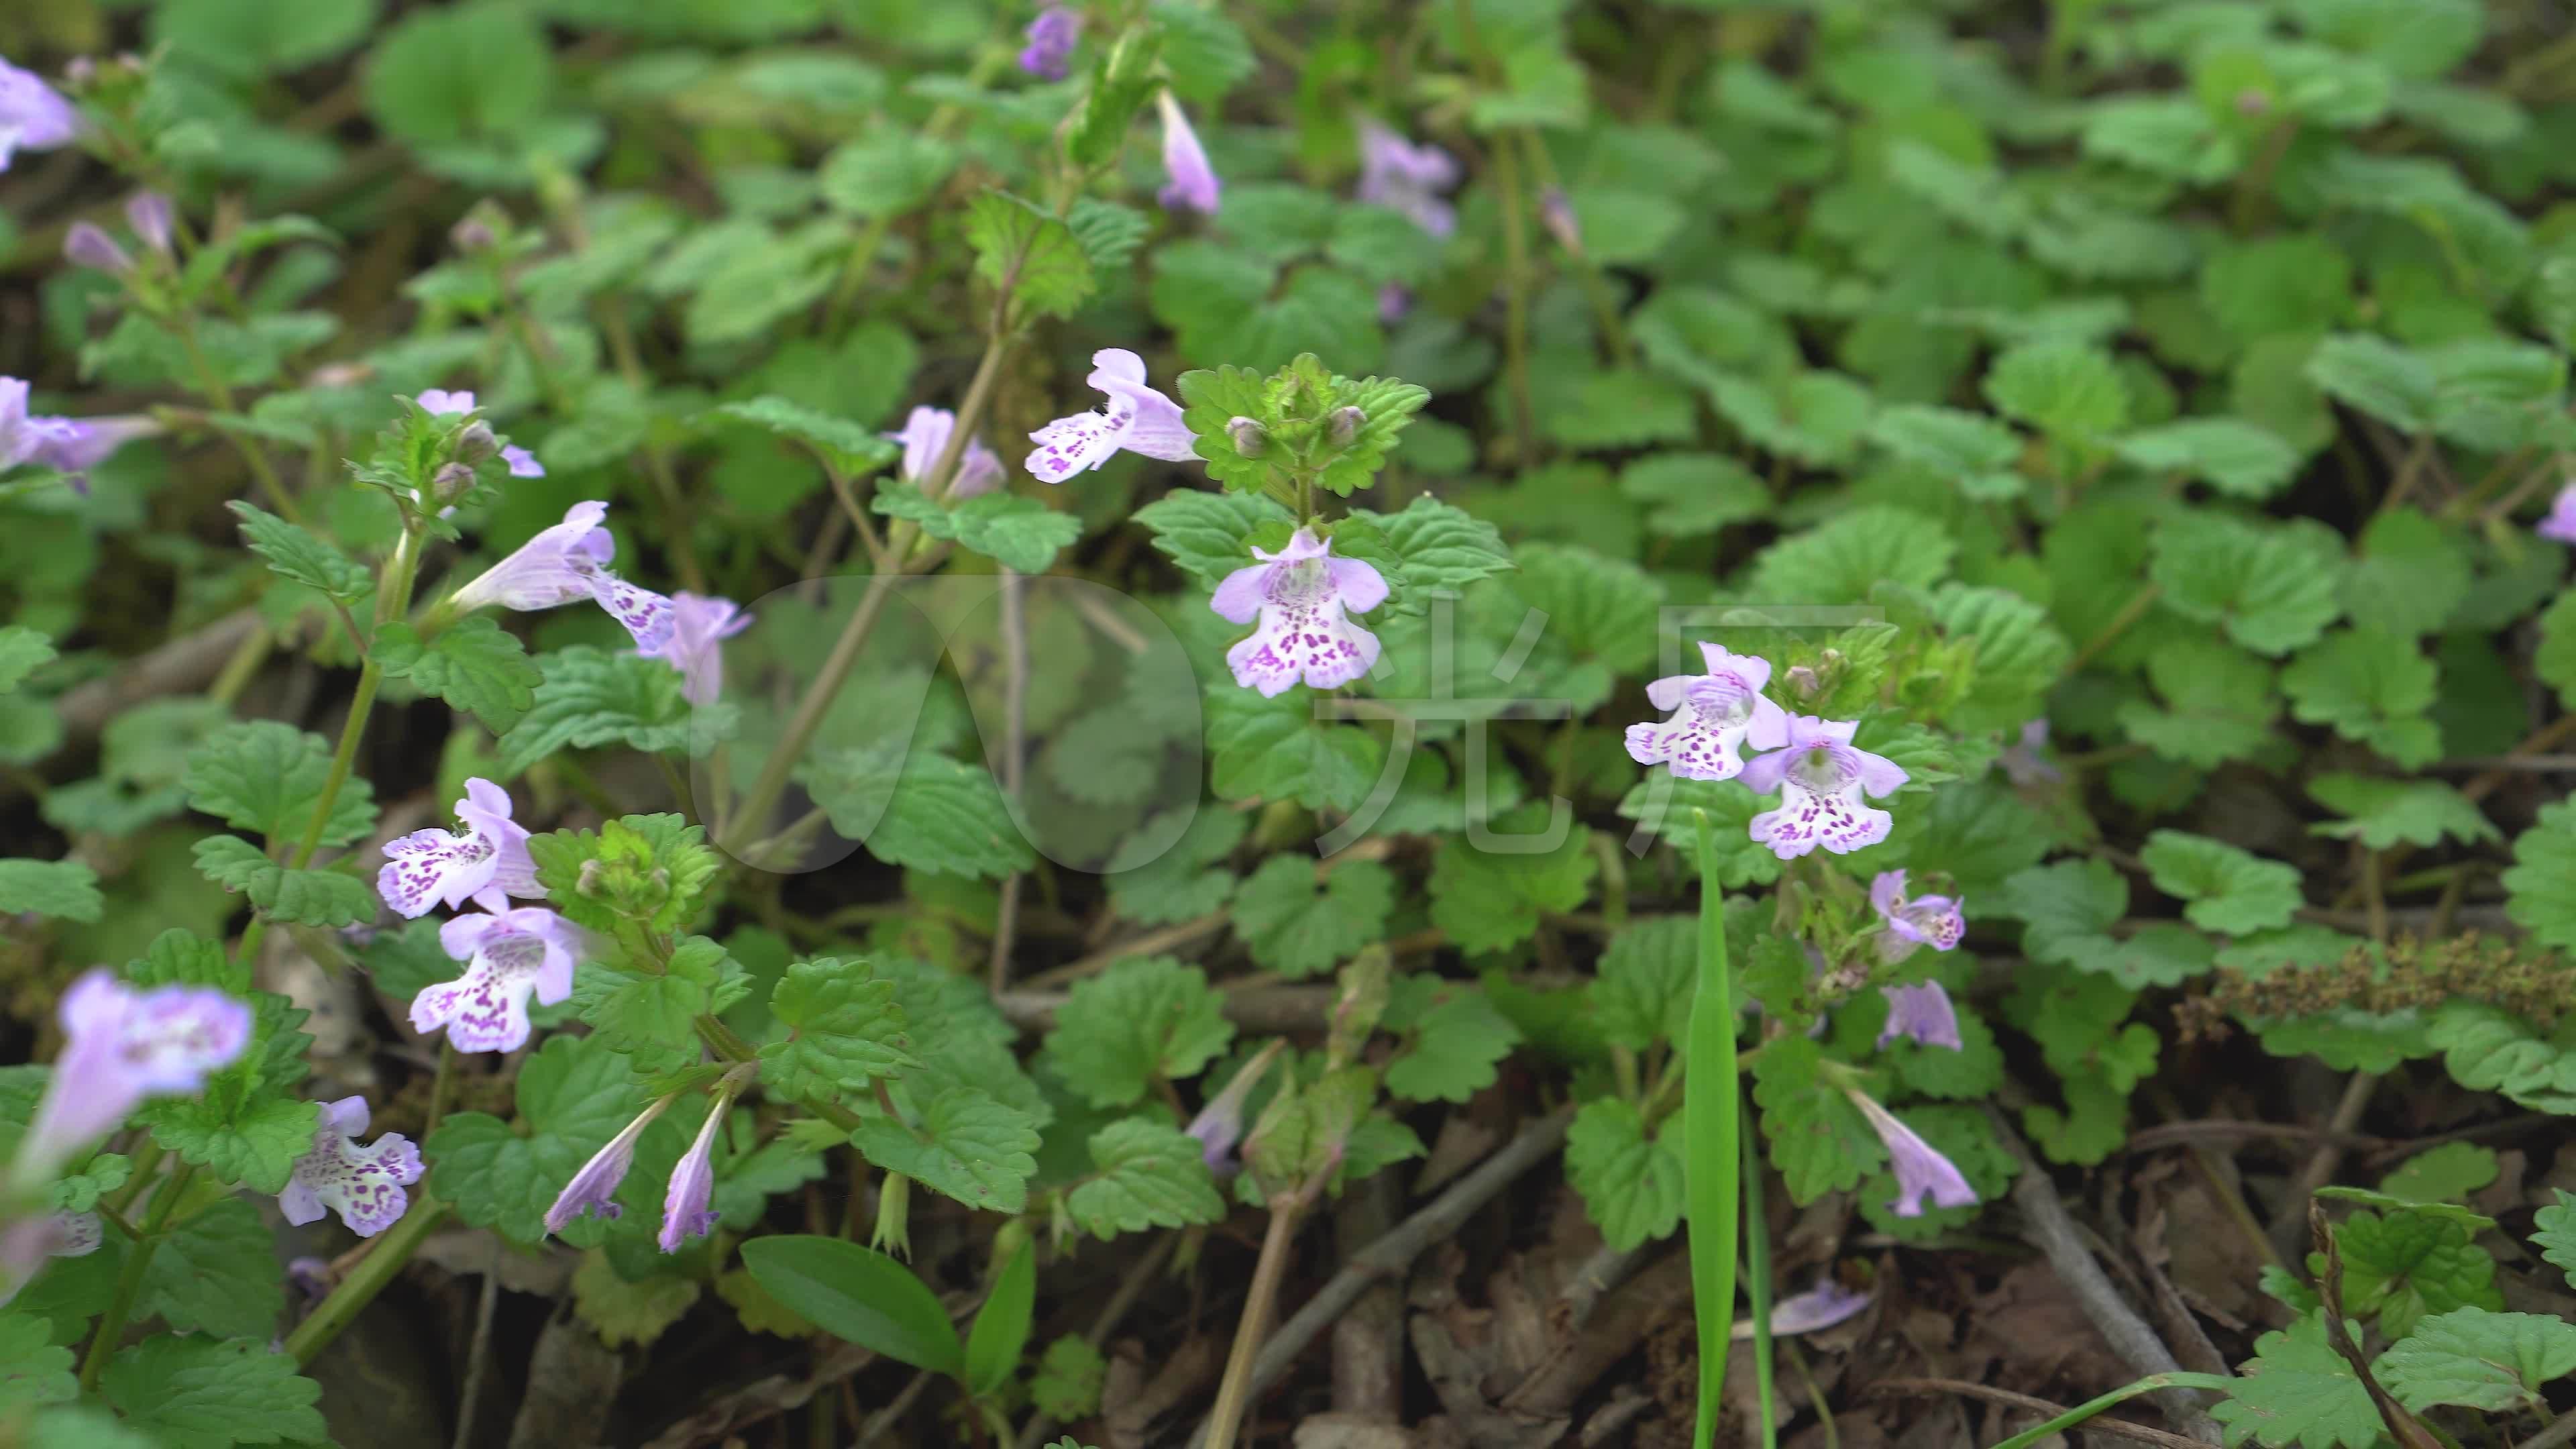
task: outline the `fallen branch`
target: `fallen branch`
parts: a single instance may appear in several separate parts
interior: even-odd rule
[[[244,609],[204,627],[174,639],[126,663],[114,673],[78,686],[57,699],[54,710],[68,740],[92,737],[115,715],[150,698],[197,691],[214,679],[234,652],[262,625],[256,609]]]

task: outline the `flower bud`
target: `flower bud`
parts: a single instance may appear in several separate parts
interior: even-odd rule
[[[1800,664],[1791,666],[1785,673],[1785,682],[1792,693],[1802,700],[1813,699],[1821,688],[1822,682],[1816,670],[1811,666]]]
[[[1245,416],[1235,416],[1226,425],[1226,430],[1238,454],[1246,458],[1259,457],[1266,447],[1268,435],[1265,428],[1258,420]]]
[[[430,488],[434,501],[443,506],[454,504],[473,488],[475,481],[475,469],[470,463],[452,462],[442,466],[432,477]]]
[[[114,274],[130,273],[133,268],[133,260],[105,231],[91,223],[81,222],[71,228],[65,238],[64,253],[66,259],[77,265]]]
[[[1539,209],[1543,223],[1555,239],[1570,253],[1578,257],[1585,254],[1580,224],[1569,198],[1561,188],[1550,187],[1542,194]]]
[[[585,897],[596,898],[603,890],[604,863],[597,858],[584,860],[577,877],[574,892]]]
[[[449,234],[451,245],[460,253],[471,255],[490,249],[497,243],[499,237],[480,206],[453,225]]]
[[[172,203],[167,196],[151,191],[141,191],[130,198],[126,207],[127,220],[143,243],[159,256],[171,256],[174,215]]]
[[[909,1258],[908,1217],[910,1178],[896,1173],[889,1173],[882,1184],[871,1246],[892,1255]]]
[[[455,445],[455,458],[462,463],[475,466],[499,451],[498,439],[487,423],[478,419],[469,423],[458,435]]]
[[[1363,411],[1355,406],[1344,406],[1331,413],[1327,420],[1327,437],[1334,446],[1349,446],[1367,420]]]

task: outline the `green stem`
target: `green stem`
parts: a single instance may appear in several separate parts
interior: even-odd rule
[[[1749,1103],[1745,1109],[1741,1140],[1746,1286],[1753,1328],[1753,1352],[1764,1449],[1777,1449],[1779,1416],[1777,1412],[1772,1317],[1772,1276],[1767,1218],[1763,1196],[1762,1164],[1756,1134],[1751,1130]]]
[[[452,1102],[457,1053],[451,1040],[443,1036],[422,1131],[424,1139],[440,1125]]]
[[[445,1215],[448,1206],[425,1189],[416,1196],[401,1221],[375,1241],[375,1246],[312,1312],[284,1339],[283,1350],[301,1365],[310,1363],[382,1290],[418,1250]]]
[[[230,416],[237,416],[234,396],[203,349],[193,311],[181,311],[176,331],[198,379],[200,393],[215,411]],[[257,439],[242,435],[230,427],[218,424],[216,430],[223,433],[245,460],[266,497],[281,516],[290,522],[302,524],[301,512]]]
[[[2184,1372],[2175,1372],[2150,1376],[2081,1404],[2054,1418],[1998,1443],[1992,1449],[2025,1449],[2077,1425],[2127,1400],[2168,1387],[2199,1389],[2227,1393],[2238,1383],[2222,1376]]]
[[[1740,1107],[1736,1031],[1720,884],[1712,829],[1705,811],[1694,810],[1702,889],[1696,988],[1689,1017],[1689,1050],[1684,1095],[1689,1245],[1700,1356],[1700,1381],[1693,1449],[1712,1449],[1721,1400],[1732,1329],[1741,1196],[1739,1191]]]
[[[183,1163],[156,1192],[150,1217],[139,1239],[130,1249],[106,1313],[99,1322],[79,1372],[79,1384],[84,1392],[94,1391],[104,1368],[122,1339],[124,1328],[139,1296],[151,1260],[177,1206],[194,1177],[195,1165]]]
[[[757,1055],[757,1051],[721,1020],[711,1015],[702,1015],[695,1020],[694,1027],[701,1040],[720,1057],[735,1063],[751,1062]],[[846,1132],[855,1131],[863,1121],[857,1114],[829,1100],[809,1100],[801,1103],[820,1117]],[[876,1085],[887,1114],[899,1122],[901,1118],[884,1095],[884,1083],[880,1080]]]
[[[1519,161],[1511,137],[1506,134],[1489,152],[1505,227],[1506,372],[1513,413],[1518,466],[1526,468],[1535,464],[1535,421],[1528,353],[1528,308],[1529,256],[1528,219]],[[1463,47],[1475,68],[1479,84],[1497,90],[1504,89],[1500,68],[1483,43],[1472,0],[1456,0],[1456,16]]]

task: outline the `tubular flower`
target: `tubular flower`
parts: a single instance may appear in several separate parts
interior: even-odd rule
[[[683,591],[671,597],[672,628],[661,648],[640,650],[639,654],[667,661],[683,675],[682,695],[690,704],[703,706],[715,703],[722,689],[722,642],[746,629],[754,620],[729,599],[700,597]]]
[[[171,256],[175,213],[170,197],[148,190],[135,193],[128,201],[125,210],[128,221],[140,239],[151,251],[164,258]]]
[[[513,805],[507,791],[487,780],[475,777],[466,781],[466,796],[453,803],[462,834],[431,827],[388,841],[382,849],[389,860],[377,875],[378,894],[390,908],[406,918],[417,918],[438,904],[454,910],[470,899],[493,913],[508,911],[507,897],[544,898],[525,844],[531,833],[512,819]]]
[[[1255,546],[1251,552],[1262,562],[1232,572],[1213,592],[1212,611],[1237,624],[1259,621],[1255,633],[1230,648],[1227,657],[1238,684],[1272,698],[1302,680],[1314,689],[1331,689],[1362,678],[1376,663],[1381,649],[1375,634],[1346,618],[1346,611],[1364,613],[1384,603],[1390,591],[1382,575],[1365,561],[1332,557],[1330,541],[1319,541],[1311,529],[1301,528],[1276,556]]]
[[[1888,1005],[1888,1015],[1875,1045],[1880,1050],[1899,1038],[1910,1038],[1920,1044],[1956,1050],[1963,1048],[1955,1008],[1945,988],[1937,980],[1916,985],[1894,985],[1881,988]]]
[[[1361,132],[1362,174],[1357,191],[1359,201],[1384,206],[1404,214],[1431,235],[1447,239],[1456,229],[1456,211],[1441,195],[1456,186],[1462,174],[1454,158],[1438,146],[1414,145],[1387,127],[1372,121],[1364,123]]]
[[[1869,1293],[1850,1290],[1828,1275],[1813,1289],[1778,1301],[1772,1305],[1771,1330],[1774,1335],[1795,1335],[1819,1331],[1849,1319],[1868,1307],[1873,1300]],[[1751,1324],[1747,1322],[1738,1336],[1751,1338]]]
[[[643,653],[654,654],[668,641],[674,624],[670,599],[626,582],[604,567],[614,556],[614,540],[601,523],[608,507],[604,501],[583,501],[569,507],[562,522],[544,530],[494,566],[456,591],[447,602],[452,610],[469,611],[491,605],[522,611],[550,609],[586,598],[596,601],[625,627]]]
[[[1222,187],[1195,132],[1172,93],[1166,88],[1156,96],[1163,124],[1163,159],[1168,180],[1157,196],[1164,208],[1175,210],[1194,210],[1211,216],[1219,210]]]
[[[84,1257],[100,1248],[103,1240],[103,1223],[95,1212],[58,1211],[45,1216],[23,1219],[0,1228],[0,1306],[4,1306],[54,1257]]]
[[[1762,693],[1773,670],[1768,660],[1732,654],[1716,644],[1700,644],[1707,670],[1701,675],[1676,675],[1652,681],[1646,690],[1651,704],[1674,713],[1662,723],[1635,723],[1626,730],[1626,748],[1633,759],[1643,764],[1665,763],[1675,777],[1715,781],[1732,779],[1746,769],[1739,749],[1748,742],[1757,750],[1777,749],[1788,741],[1788,715]]]
[[[1026,459],[1027,470],[1042,482],[1058,485],[1080,471],[1099,468],[1122,449],[1165,461],[1179,462],[1194,459],[1193,435],[1183,420],[1181,408],[1166,395],[1147,385],[1143,360],[1132,351],[1112,348],[1095,352],[1087,384],[1108,396],[1108,410],[1083,412],[1056,420],[1028,436],[1038,446]]]
[[[1186,1132],[1201,1144],[1204,1161],[1212,1172],[1222,1176],[1234,1170],[1233,1152],[1242,1135],[1245,1106],[1252,1091],[1266,1073],[1277,1053],[1276,1043],[1242,1067],[1214,1099],[1210,1100],[1190,1123]]]
[[[133,258],[103,229],[89,222],[74,223],[66,234],[63,249],[64,259],[78,266],[118,275],[133,271]]]
[[[885,435],[904,446],[899,475],[904,479],[927,487],[927,477],[946,447],[955,425],[955,414],[945,409],[917,405],[909,413],[903,430]],[[956,465],[947,496],[953,499],[964,499],[993,491],[1003,483],[1005,471],[998,457],[980,438],[970,439]]]
[[[1924,1196],[1929,1195],[1936,1207],[1949,1208],[1974,1205],[1980,1198],[1955,1166],[1873,1098],[1853,1087],[1845,1090],[1888,1149],[1899,1190],[1889,1207],[1898,1217],[1922,1216]]]
[[[1785,747],[1747,762],[1739,779],[1758,794],[1782,791],[1781,807],[1753,816],[1749,826],[1750,839],[1768,845],[1783,860],[1804,856],[1820,844],[1833,853],[1847,853],[1885,839],[1893,823],[1889,813],[1862,804],[1863,792],[1877,798],[1893,792],[1910,777],[1895,762],[1852,746],[1855,722],[1828,722],[1812,716],[1790,716]]]
[[[1069,73],[1071,57],[1079,38],[1083,21],[1079,13],[1060,3],[1046,6],[1026,27],[1024,34],[1027,44],[1018,56],[1018,64],[1024,72],[1044,80],[1064,80]]]
[[[351,1096],[323,1105],[312,1149],[296,1163],[290,1181],[278,1198],[287,1221],[301,1226],[320,1220],[327,1211],[336,1211],[351,1231],[370,1238],[402,1219],[410,1202],[403,1188],[418,1181],[425,1169],[415,1144],[399,1133],[385,1133],[373,1145],[362,1146],[355,1140],[366,1133],[371,1115],[363,1096]]]
[[[719,1091],[690,1149],[674,1169],[666,1191],[663,1221],[656,1241],[664,1253],[677,1253],[690,1238],[704,1237],[712,1231],[719,1214],[710,1206],[713,1185],[712,1156],[715,1140],[732,1101],[729,1092]]]
[[[22,380],[0,375],[0,470],[29,463],[63,473],[75,489],[87,492],[86,474],[127,442],[159,431],[158,425],[145,418],[124,416],[80,418],[31,414],[28,410],[29,385]]]
[[[632,1164],[636,1144],[644,1130],[678,1099],[678,1092],[657,1099],[605,1145],[570,1179],[543,1220],[548,1233],[558,1233],[575,1220],[587,1214],[614,1220],[623,1213],[614,1196]]]
[[[73,1154],[115,1128],[146,1098],[196,1094],[209,1074],[235,1061],[249,1042],[253,1024],[250,1006],[214,988],[172,985],[137,991],[100,968],[81,976],[62,997],[57,1014],[67,1042],[52,1070],[44,1098],[19,1146],[9,1181],[23,1190],[50,1181]]]
[[[2064,772],[2044,754],[2050,735],[2050,722],[2042,716],[2029,721],[2023,726],[2016,743],[1999,754],[1998,762],[2013,785],[2023,787],[2062,782]]]
[[[460,915],[441,926],[440,943],[450,957],[468,963],[458,979],[423,989],[413,1000],[409,1018],[414,1029],[425,1034],[445,1026],[449,1041],[460,1051],[512,1051],[525,1044],[532,1028],[527,1009],[530,997],[550,1006],[569,998],[581,943],[576,929],[555,911],[537,907],[522,907],[499,913]]]
[[[2541,537],[2564,543],[2576,543],[2576,481],[2563,486],[2555,496],[2549,516],[2536,526],[2535,532]]]
[[[16,150],[48,150],[72,143],[80,128],[80,117],[73,105],[33,73],[0,59],[0,171],[7,171]]]
[[[1885,926],[1879,950],[1884,960],[1900,960],[1920,945],[1944,953],[1956,947],[1964,935],[1963,899],[1928,894],[1906,899],[1906,871],[1881,872],[1873,879],[1870,901]]]

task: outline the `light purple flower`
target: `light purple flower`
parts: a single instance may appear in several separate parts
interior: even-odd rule
[[[522,478],[540,478],[546,476],[546,471],[540,462],[524,448],[514,445],[504,445],[500,450],[500,456],[506,465],[510,476]]]
[[[173,254],[172,240],[175,228],[175,212],[170,198],[163,194],[148,190],[136,192],[128,201],[125,210],[129,224],[146,247],[165,258]]]
[[[1441,195],[1457,185],[1461,172],[1454,158],[1437,146],[1412,144],[1386,126],[1370,120],[1361,127],[1362,174],[1357,191],[1358,200],[1399,211],[1435,237],[1446,238],[1455,233],[1456,211]]]
[[[61,998],[57,1014],[67,1041],[52,1070],[45,1095],[19,1147],[9,1181],[23,1190],[52,1180],[71,1155],[115,1128],[146,1098],[200,1092],[208,1075],[235,1061],[252,1038],[253,1020],[250,1006],[214,988],[175,985],[139,990],[116,980],[107,970],[97,968],[82,975]]]
[[[1822,1330],[1851,1318],[1867,1308],[1873,1300],[1869,1293],[1848,1290],[1828,1274],[1812,1290],[1774,1302],[1771,1313],[1771,1330],[1774,1336],[1798,1335]],[[1750,1338],[1752,1326],[1748,1321],[1736,1337]]]
[[[1109,397],[1107,412],[1084,412],[1056,420],[1028,436],[1038,446],[1026,459],[1027,470],[1042,482],[1060,484],[1078,472],[1100,467],[1122,449],[1165,461],[1179,462],[1193,460],[1193,434],[1184,422],[1181,408],[1163,393],[1147,385],[1143,360],[1131,350],[1112,348],[1095,352],[1087,384]]]
[[[1083,16],[1065,5],[1053,4],[1043,9],[1028,25],[1024,33],[1028,43],[1017,58],[1023,72],[1052,82],[1065,79],[1069,72],[1070,60],[1083,26]]]
[[[657,1240],[663,1253],[677,1253],[688,1239],[705,1236],[711,1232],[719,1214],[710,1207],[713,1183],[712,1154],[716,1136],[730,1106],[730,1096],[719,1091],[692,1146],[676,1166],[667,1186],[663,1219]]]
[[[1539,204],[1539,213],[1544,225],[1562,247],[1580,257],[1584,251],[1580,222],[1568,196],[1561,188],[1549,187],[1543,191]]]
[[[367,1132],[371,1113],[363,1096],[351,1096],[323,1105],[312,1148],[296,1165],[288,1184],[279,1195],[280,1208],[290,1224],[305,1225],[318,1221],[329,1211],[336,1211],[352,1232],[370,1238],[399,1221],[410,1203],[403,1189],[421,1178],[424,1166],[415,1144],[399,1133],[386,1133],[366,1147],[355,1141]]]
[[[1255,632],[1229,649],[1227,660],[1239,685],[1273,698],[1303,679],[1312,689],[1332,689],[1361,678],[1375,665],[1381,649],[1376,635],[1345,617],[1347,612],[1367,612],[1384,603],[1390,591],[1381,573],[1363,560],[1332,557],[1330,541],[1319,541],[1311,529],[1301,528],[1276,556],[1256,547],[1251,550],[1260,562],[1232,572],[1215,590],[1210,604],[1215,613],[1237,624],[1259,621]]]
[[[651,654],[668,641],[673,625],[670,599],[627,583],[604,567],[614,556],[614,540],[601,523],[608,507],[604,501],[582,501],[568,509],[562,522],[546,529],[451,596],[448,607],[464,612],[494,604],[518,611],[544,610],[587,598],[597,601],[631,633],[639,650]]]
[[[1893,823],[1889,813],[1863,805],[1863,792],[1876,798],[1893,792],[1910,777],[1895,762],[1852,746],[1855,722],[1828,722],[1812,716],[1790,716],[1786,746],[1748,762],[1738,778],[1758,795],[1781,790],[1782,806],[1751,818],[1750,839],[1769,845],[1781,860],[1803,856],[1820,844],[1833,853],[1847,853],[1885,839]]]
[[[1871,1097],[1855,1088],[1845,1090],[1887,1147],[1899,1189],[1889,1208],[1899,1217],[1921,1217],[1924,1197],[1928,1194],[1936,1207],[1949,1208],[1974,1205],[1980,1200],[1956,1166]]]
[[[461,416],[477,411],[477,398],[474,392],[467,390],[453,391],[433,388],[422,392],[413,400],[430,416]]]
[[[2016,744],[1999,753],[1998,763],[2014,785],[2024,787],[2061,782],[2064,778],[2062,770],[2042,753],[2049,741],[2050,725],[2045,716],[2028,721],[2023,727]]]
[[[23,1219],[0,1229],[0,1306],[4,1306],[54,1258],[88,1256],[103,1244],[103,1222],[95,1212],[58,1211],[48,1215]]]
[[[947,445],[955,424],[955,414],[945,409],[917,405],[909,412],[904,430],[886,435],[889,439],[902,443],[904,450],[900,468],[901,478],[927,487],[927,479]],[[990,492],[1002,484],[1006,473],[999,458],[980,438],[970,439],[957,464],[947,494],[950,499],[964,499]]]
[[[480,777],[466,780],[466,797],[453,802],[460,833],[431,827],[388,841],[382,849],[388,860],[376,879],[380,897],[398,914],[414,920],[439,904],[454,909],[471,899],[493,913],[509,911],[507,897],[542,898],[548,893],[537,881],[526,843],[531,833],[512,819],[514,805],[504,788]]]
[[[1631,724],[1626,731],[1627,752],[1640,764],[1665,763],[1675,777],[1715,781],[1732,779],[1746,769],[1739,749],[1748,742],[1757,750],[1777,749],[1787,741],[1788,715],[1762,693],[1773,671],[1768,660],[1734,655],[1715,643],[1700,643],[1707,672],[1661,678],[1647,685],[1648,698],[1654,707],[1675,712],[1663,722]]]
[[[544,1218],[546,1232],[557,1233],[585,1214],[613,1220],[622,1214],[622,1208],[614,1196],[630,1168],[639,1137],[680,1095],[673,1093],[656,1100],[607,1143],[569,1180]]]
[[[1378,314],[1382,324],[1391,326],[1400,321],[1410,311],[1413,301],[1413,294],[1400,283],[1389,282],[1382,285],[1378,293]]]
[[[460,978],[423,989],[413,1000],[409,1017],[414,1030],[427,1034],[444,1025],[450,1042],[461,1052],[510,1051],[524,1045],[531,1031],[528,999],[551,1005],[568,1000],[582,943],[576,929],[555,911],[538,907],[520,907],[501,913],[460,915],[441,926],[440,943],[450,957],[468,963]]]
[[[1201,1109],[1185,1130],[1202,1144],[1203,1159],[1212,1173],[1222,1176],[1234,1171],[1233,1149],[1242,1137],[1245,1106],[1249,1097],[1279,1052],[1275,1042],[1237,1072],[1224,1089]]]
[[[1886,928],[1881,943],[1881,958],[1892,961],[1901,959],[1917,946],[1926,945],[1945,953],[1958,945],[1964,933],[1963,899],[1929,894],[1906,899],[1906,872],[1900,870],[1878,873],[1873,882],[1870,899]]]
[[[722,689],[722,641],[739,633],[753,623],[753,617],[740,611],[732,601],[680,592],[672,596],[672,629],[660,649],[637,651],[643,655],[666,660],[683,675],[682,695],[690,704],[703,706],[715,703]]]
[[[1220,209],[1222,187],[1196,134],[1172,93],[1167,89],[1158,93],[1157,100],[1163,124],[1163,160],[1168,180],[1157,196],[1166,209],[1191,210],[1212,215]]]
[[[22,380],[0,375],[0,470],[30,463],[64,473],[74,488],[87,491],[86,474],[128,441],[159,432],[158,425],[145,418],[118,415],[83,418],[31,414],[28,410],[29,385]]]
[[[288,1260],[285,1271],[287,1279],[304,1295],[308,1306],[318,1303],[329,1296],[335,1281],[329,1260],[316,1256],[302,1256]]]
[[[16,150],[49,150],[69,144],[77,135],[81,125],[77,109],[36,75],[0,59],[0,171],[7,171]]]
[[[1924,1046],[1961,1050],[1962,1044],[1955,1008],[1945,988],[1936,980],[1916,985],[1891,985],[1881,988],[1889,1010],[1875,1047],[1882,1050],[1900,1037],[1909,1038]]]
[[[119,275],[131,272],[134,266],[131,256],[102,228],[86,221],[75,223],[65,235],[63,253],[66,260],[78,266]]]
[[[2555,496],[2549,516],[2536,526],[2535,532],[2541,537],[2565,543],[2576,543],[2576,481],[2564,486]]]

